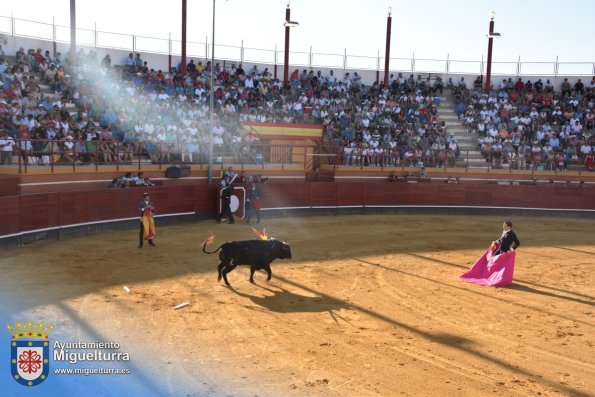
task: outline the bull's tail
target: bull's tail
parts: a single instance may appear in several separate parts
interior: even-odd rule
[[[210,252],[206,251],[206,246],[210,245],[214,240],[215,236],[210,232],[209,231],[209,236],[202,244],[202,251],[207,254],[212,254],[217,252],[221,249],[223,245],[219,246],[215,251]]]
[[[211,252],[206,251],[206,245],[204,242],[202,245],[202,251],[207,254],[213,254],[219,251],[223,246],[223,244],[220,246],[215,250]]]

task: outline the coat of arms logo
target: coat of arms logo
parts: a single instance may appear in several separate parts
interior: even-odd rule
[[[53,329],[53,325],[46,325],[42,320],[36,324],[30,321],[23,324],[19,321],[14,326],[9,323],[7,327],[11,335],[11,371],[13,379],[17,382],[25,386],[35,386],[46,380],[49,373],[49,334]]]

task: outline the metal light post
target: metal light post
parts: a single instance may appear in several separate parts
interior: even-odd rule
[[[290,32],[290,28],[294,27],[299,26],[299,22],[291,21],[290,18],[290,5],[288,2],[287,6],[284,27],[285,25],[285,41],[284,64],[284,77],[283,81],[285,85],[289,79],[289,46]]]
[[[186,35],[187,31],[187,0],[182,0],[182,32],[181,45],[182,43],[181,52],[181,70],[177,71],[177,72],[182,74],[182,76],[186,76],[186,64],[187,58],[186,49],[187,39]],[[168,73],[171,73],[171,60],[170,62],[169,69]],[[170,52],[170,60],[171,58],[171,50]]]
[[[495,12],[492,12],[489,27],[489,32],[487,36],[488,38],[488,48],[487,69],[486,76],[485,91],[489,94],[491,87],[491,73],[492,55],[493,39],[501,37],[500,33],[494,33],[494,22]]]
[[[210,83],[210,98],[209,115],[210,119],[209,132],[209,144],[208,183],[211,184],[213,177],[213,143],[214,109],[214,75],[215,71],[214,67],[215,65],[214,61],[215,41],[215,6],[216,0],[213,0],[212,27],[212,45],[211,60]]]
[[[387,19],[386,39],[385,58],[384,83],[386,87],[388,84],[389,70],[390,56],[390,45],[391,35],[392,17],[391,15],[392,11],[392,7],[389,7],[389,11]]]
[[[77,56],[76,51],[76,0],[70,0],[70,38],[71,36],[70,45],[70,60],[72,66],[76,65]]]

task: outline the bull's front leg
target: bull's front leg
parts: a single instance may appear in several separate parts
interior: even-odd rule
[[[252,265],[250,268],[250,276],[249,281],[254,284],[254,280],[253,277],[256,270],[255,266]]]

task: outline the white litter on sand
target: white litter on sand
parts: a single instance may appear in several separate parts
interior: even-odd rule
[[[174,310],[177,310],[187,306],[191,303],[189,302],[186,302],[182,303],[174,307]]]

